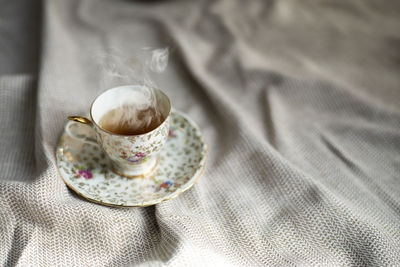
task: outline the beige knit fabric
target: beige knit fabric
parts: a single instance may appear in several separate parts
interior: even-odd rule
[[[1,1],[0,15],[0,266],[310,266],[400,266],[400,9],[398,1],[271,1],[267,0],[175,1],[105,1],[47,0],[42,5],[27,1]],[[102,70],[97,67],[93,56],[98,51],[116,48],[127,56],[144,47],[161,47],[170,46],[171,61],[166,72],[156,77],[158,85],[172,98],[174,107],[187,113],[199,124],[209,145],[209,157],[205,171],[194,187],[175,199],[147,208],[110,208],[88,202],[67,189],[57,173],[54,152],[68,114],[86,114],[90,103],[101,91]]]

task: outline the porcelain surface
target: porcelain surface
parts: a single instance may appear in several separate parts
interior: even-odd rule
[[[129,178],[119,175],[112,170],[110,160],[99,146],[83,142],[69,136],[65,131],[62,135],[56,153],[58,169],[63,180],[71,189],[88,200],[101,204],[113,206],[146,206],[156,204],[175,197],[192,186],[200,176],[206,162],[207,148],[199,129],[193,121],[181,112],[173,111],[170,116],[167,142],[158,155],[158,163],[153,171],[149,174],[134,178]],[[94,140],[96,139],[91,128],[83,124],[76,123],[68,128],[76,136]]]

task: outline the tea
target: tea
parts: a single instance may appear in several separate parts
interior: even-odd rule
[[[163,122],[164,118],[155,108],[151,107],[144,109],[138,110],[136,106],[132,105],[124,105],[111,110],[110,110],[103,115],[99,121],[99,125],[104,129],[115,134],[126,135],[137,135],[146,133],[151,131],[155,129]]]

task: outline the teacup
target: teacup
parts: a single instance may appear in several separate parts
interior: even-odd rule
[[[70,136],[79,140],[99,146],[103,149],[111,160],[113,171],[120,175],[132,178],[146,175],[156,168],[157,162],[157,155],[164,145],[168,137],[169,127],[169,118],[171,110],[171,104],[169,99],[160,89],[146,88],[152,91],[157,103],[157,108],[161,113],[163,120],[159,126],[151,131],[136,135],[122,135],[111,132],[101,127],[98,123],[104,115],[109,111],[118,107],[122,104],[129,101],[129,96],[131,96],[132,90],[141,90],[143,87],[139,85],[130,85],[112,88],[99,95],[93,102],[90,109],[90,119],[79,116],[68,116],[69,121],[66,126],[66,131]],[[87,139],[81,136],[77,136],[70,130],[70,126],[76,122],[82,123],[91,127],[94,131],[96,137],[96,141]]]

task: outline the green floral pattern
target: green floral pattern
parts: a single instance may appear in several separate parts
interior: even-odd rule
[[[149,159],[154,157],[163,147],[168,138],[168,132],[170,128],[169,120],[167,120],[153,131],[142,135],[134,136],[126,136],[112,135],[103,131],[97,127],[93,127],[98,141],[102,145],[107,155],[118,165],[127,169],[141,169]]]
[[[65,132],[61,137],[57,152],[57,164],[63,179],[72,189],[90,200],[107,205],[130,206],[144,206],[158,203],[176,196],[191,186],[201,173],[206,161],[206,147],[199,129],[191,120],[181,113],[174,111],[170,117],[170,128],[164,134],[168,137],[168,141],[159,154],[159,162],[157,168],[148,177],[131,179],[120,176],[111,171],[109,159],[99,147],[78,141],[70,137]],[[146,154],[142,152],[137,157],[145,158]],[[75,130],[80,131],[83,126],[77,125]],[[137,154],[126,154],[126,158]],[[85,133],[89,138],[90,133]]]

